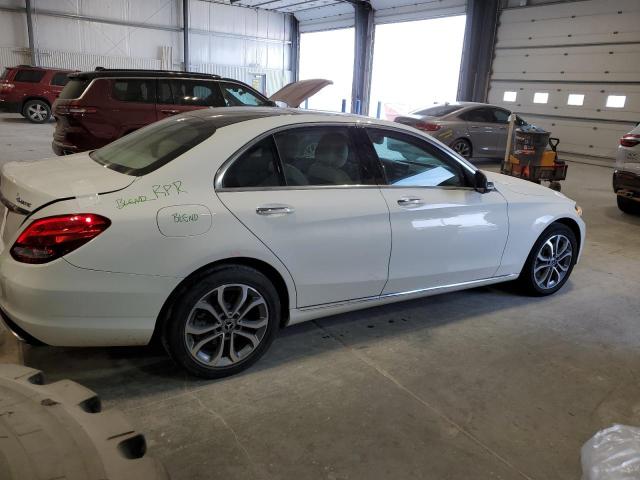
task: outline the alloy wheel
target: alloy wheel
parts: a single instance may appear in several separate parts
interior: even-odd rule
[[[34,121],[38,122],[42,122],[48,118],[48,112],[46,108],[42,104],[38,103],[34,103],[28,107],[27,111],[30,118]]]
[[[220,286],[203,296],[191,310],[185,326],[184,338],[188,351],[194,360],[208,367],[224,367],[236,364],[247,358],[260,344],[265,336],[269,321],[268,307],[265,299],[256,289],[244,284],[226,284]]]
[[[452,145],[452,149],[458,153],[465,158],[469,158],[471,153],[471,148],[469,144],[465,141],[459,140]]]
[[[533,273],[534,279],[538,287],[543,290],[548,290],[552,289],[562,282],[570,269],[573,256],[573,251],[571,241],[565,235],[557,234],[552,236],[543,243],[538,252],[534,264]]]

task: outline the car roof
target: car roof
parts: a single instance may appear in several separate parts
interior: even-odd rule
[[[233,80],[220,77],[219,75],[189,72],[177,71],[156,70],[134,69],[106,69],[98,67],[95,71],[87,71],[75,73],[69,76],[72,78],[89,79],[111,77],[141,77],[164,78],[178,78],[201,79],[206,79],[210,80],[215,79]]]
[[[43,71],[64,72],[74,72],[74,70],[65,69],[61,68],[56,68],[40,67],[28,65],[15,65],[17,66],[10,67],[6,67],[8,71],[9,70],[34,70]]]

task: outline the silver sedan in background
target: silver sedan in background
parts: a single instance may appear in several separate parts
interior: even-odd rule
[[[455,102],[442,104],[415,111],[407,115],[395,117],[395,122],[412,126],[436,138],[449,146],[465,158],[500,158],[504,156],[507,142],[508,126],[508,118],[512,112],[503,108],[489,104],[469,102]],[[515,126],[522,126],[528,124],[518,116]]]

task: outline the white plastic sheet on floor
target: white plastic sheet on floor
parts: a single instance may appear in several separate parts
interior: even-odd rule
[[[581,480],[640,480],[640,428],[622,425],[614,425],[598,432],[583,445],[581,452],[581,456],[583,475]]]

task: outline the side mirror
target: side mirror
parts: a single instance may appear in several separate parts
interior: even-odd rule
[[[474,176],[474,189],[480,193],[486,193],[493,190],[493,183],[488,181],[487,176],[480,170],[476,170]]]

